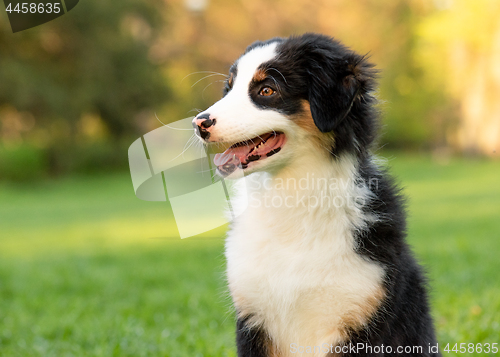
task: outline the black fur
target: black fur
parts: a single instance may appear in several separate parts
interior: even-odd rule
[[[248,328],[245,323],[249,318],[248,316],[244,319],[240,319],[237,321],[236,338],[238,356],[253,357],[269,357],[269,340],[264,330],[259,328]]]
[[[366,212],[374,212],[386,218],[371,225],[366,231],[357,233],[358,253],[385,266],[386,274],[385,280],[386,296],[385,300],[367,327],[359,331],[353,331],[349,342],[353,344],[364,343],[374,346],[392,346],[394,351],[399,346],[418,346],[422,347],[422,353],[403,353],[398,356],[440,356],[440,353],[429,353],[429,344],[434,347],[437,342],[435,336],[432,319],[430,315],[427,293],[427,281],[405,240],[406,234],[406,224],[404,202],[399,190],[388,173],[372,164],[369,156],[361,155],[359,159],[359,168],[360,180],[369,185],[375,197],[365,208]],[[354,356],[354,354],[346,354],[343,356]],[[374,356],[377,354],[366,354],[366,356]]]
[[[314,122],[321,132],[333,134],[335,139],[332,149],[332,163],[343,154],[354,155],[358,160],[359,184],[369,185],[375,198],[365,204],[365,211],[385,218],[357,234],[358,253],[383,265],[386,271],[385,286],[387,294],[381,306],[364,329],[351,331],[348,343],[366,343],[373,346],[398,346],[422,346],[422,353],[403,353],[399,356],[439,356],[429,352],[429,344],[436,345],[436,340],[426,290],[426,280],[409,247],[405,242],[406,228],[404,202],[399,190],[387,173],[372,164],[370,149],[373,145],[378,127],[378,113],[376,109],[376,100],[373,95],[376,85],[374,68],[364,56],[360,56],[333,39],[322,35],[308,34],[286,39],[273,39],[267,42],[258,42],[250,46],[245,53],[254,48],[272,42],[278,42],[276,58],[260,66],[268,74],[265,80],[250,84],[249,93],[256,106],[277,111],[291,116],[303,110],[300,104],[305,100],[309,102]],[[237,331],[238,355],[247,357],[268,356],[266,349],[268,338],[263,330],[246,329],[244,320],[238,320]],[[264,85],[278,92],[269,98],[256,95]],[[357,356],[382,356],[375,353],[357,354]],[[231,90],[230,86],[226,86],[225,93]],[[237,74],[233,65],[233,76]],[[354,355],[346,352],[344,356]]]

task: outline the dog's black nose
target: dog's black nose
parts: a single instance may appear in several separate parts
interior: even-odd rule
[[[193,120],[193,124],[199,126],[206,129],[210,127],[215,124],[215,119],[211,119],[209,113],[204,113],[198,116]]]
[[[209,129],[210,128],[215,125],[216,121],[215,119],[211,119],[209,113],[203,113],[194,118],[192,122],[193,127],[195,128],[198,134],[201,138],[205,140],[209,138],[210,134]]]

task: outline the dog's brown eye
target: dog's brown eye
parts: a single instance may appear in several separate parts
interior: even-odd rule
[[[274,90],[269,87],[265,87],[260,90],[259,95],[264,96],[270,96],[274,94],[275,92]]]

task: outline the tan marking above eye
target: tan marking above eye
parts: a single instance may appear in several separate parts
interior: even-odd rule
[[[232,87],[233,86],[234,78],[234,73],[230,73],[230,76],[227,83],[228,83],[229,87]]]
[[[270,96],[274,94],[275,92],[272,88],[268,87],[264,87],[259,91],[259,95],[264,96]]]
[[[259,69],[254,73],[253,80],[257,82],[258,82],[262,81],[267,78],[266,71],[263,69]]]

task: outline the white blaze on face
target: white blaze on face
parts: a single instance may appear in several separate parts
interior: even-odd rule
[[[215,118],[217,123],[211,131],[210,141],[234,143],[250,139],[267,132],[274,130],[282,130],[286,128],[288,120],[286,116],[276,111],[269,109],[259,109],[252,101],[249,94],[249,86],[256,71],[261,64],[269,61],[276,57],[276,51],[277,43],[275,42],[270,44],[254,48],[238,60],[236,77],[233,87],[226,96],[205,111],[213,118]]]
[[[277,43],[271,43],[271,44],[260,47],[255,48],[240,58],[237,63],[237,72],[236,79],[234,84],[233,89],[240,90],[246,90],[248,93],[248,86],[252,79],[256,71],[260,65],[271,60],[276,57],[276,51]]]

